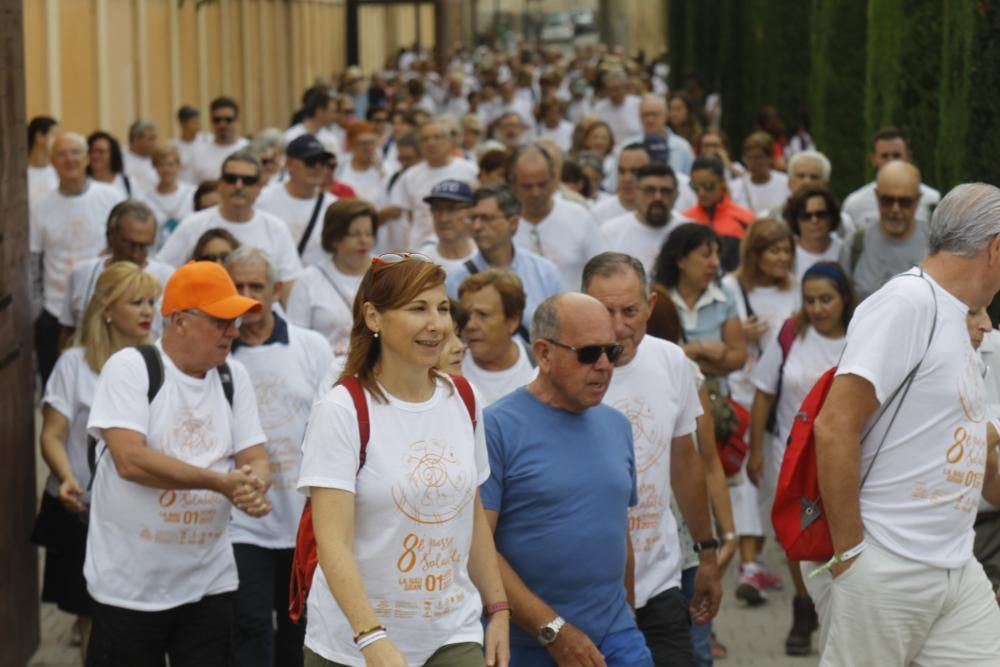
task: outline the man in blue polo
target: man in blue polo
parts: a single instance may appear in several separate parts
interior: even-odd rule
[[[504,585],[512,609],[511,664],[521,667],[550,667],[556,665],[583,665],[589,667],[653,667],[652,659],[632,611],[632,549],[628,531],[628,507],[637,503],[636,474],[630,422],[624,415],[602,402],[623,347],[615,342],[615,332],[609,312],[597,299],[578,293],[564,293],[546,300],[537,308],[532,321],[532,344],[539,371],[536,379],[489,406],[484,415],[491,476],[480,488],[483,504],[494,534]]]

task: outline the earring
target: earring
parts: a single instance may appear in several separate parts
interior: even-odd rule
[[[106,323],[109,324],[111,324],[112,321],[110,317],[107,317],[106,319]]]
[[[374,333],[374,338],[378,339],[379,337],[379,333],[380,332],[376,331]]]

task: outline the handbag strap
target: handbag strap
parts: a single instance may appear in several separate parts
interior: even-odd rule
[[[309,221],[305,230],[298,244],[298,255],[302,256],[315,227],[324,198],[325,194],[321,187],[316,202]]]

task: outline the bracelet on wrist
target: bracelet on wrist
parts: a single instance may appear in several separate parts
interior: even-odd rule
[[[354,636],[353,640],[355,644],[358,644],[367,637],[378,632],[386,633],[386,627],[380,624],[379,624],[363,630],[359,632]]]
[[[719,541],[722,543],[733,541],[737,539],[737,536],[735,532],[730,531],[722,533],[719,537]]]
[[[365,636],[360,640],[356,642],[357,650],[362,650],[382,639],[387,639],[387,632],[384,630],[377,630]]]
[[[507,600],[499,601],[484,606],[484,616],[491,616],[499,612],[504,611],[512,612],[511,608]]]
[[[831,559],[821,566],[809,573],[808,577],[813,577],[821,573],[831,569],[835,565],[852,560],[861,554],[865,550],[867,545],[864,539],[861,542],[839,554],[835,554]]]

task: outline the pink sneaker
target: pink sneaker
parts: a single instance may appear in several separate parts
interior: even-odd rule
[[[783,583],[780,577],[769,570],[766,564],[763,560],[759,560],[755,563],[757,564],[761,583],[765,589],[775,590],[779,591],[783,589]]]
[[[757,606],[766,602],[767,596],[765,591],[766,587],[761,572],[757,563],[742,563],[740,566],[740,573],[738,579],[738,583],[735,594],[737,598],[744,601],[750,606]]]

